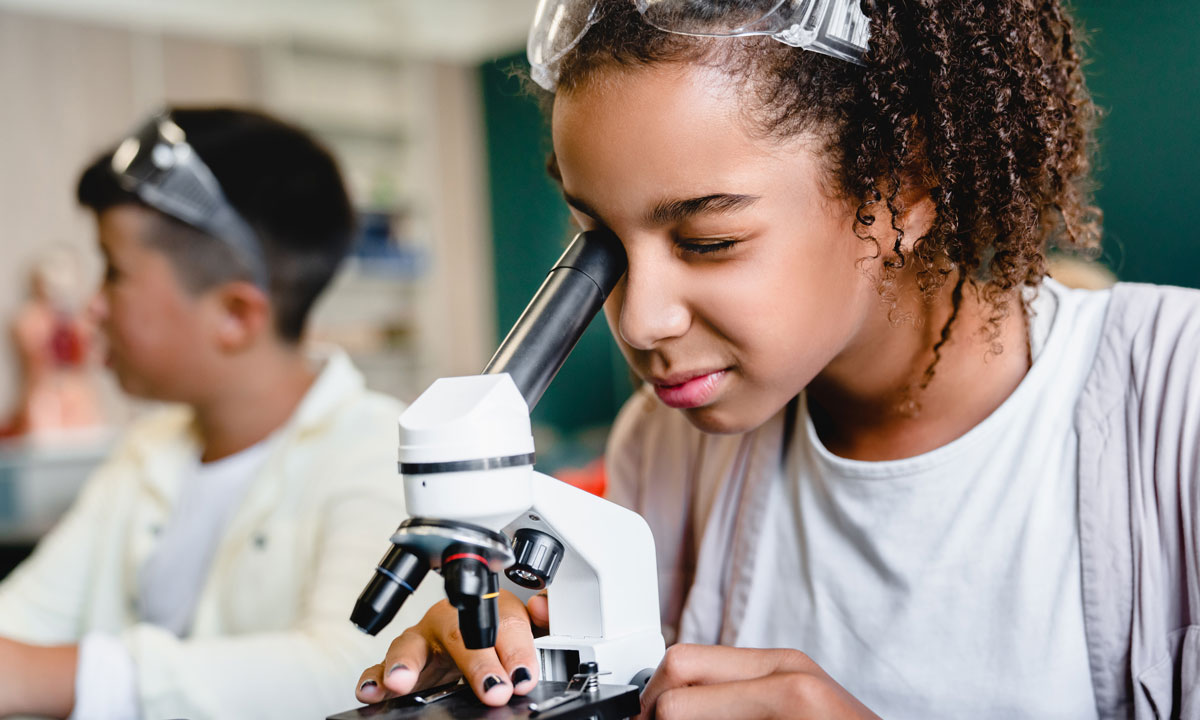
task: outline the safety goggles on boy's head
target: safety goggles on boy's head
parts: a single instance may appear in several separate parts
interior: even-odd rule
[[[228,244],[248,266],[256,285],[265,290],[269,289],[269,276],[262,247],[250,225],[227,200],[216,178],[187,141],[184,131],[164,112],[153,116],[137,131],[120,144],[112,156],[111,169],[123,189],[136,195],[149,206]]]
[[[665,32],[702,37],[730,37],[765,35],[789,45],[861,65],[868,46],[869,22],[859,7],[859,0],[627,0],[634,3],[646,22]],[[601,0],[539,0],[527,45],[532,78],[545,89],[552,91],[557,87],[558,64],[599,18]]]

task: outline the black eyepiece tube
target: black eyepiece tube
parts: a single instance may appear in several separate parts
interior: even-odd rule
[[[357,600],[351,616],[351,621],[364,632],[374,636],[392,620],[404,602],[417,588],[430,568],[428,564],[418,555],[393,544],[379,563],[371,579]]]
[[[601,306],[626,270],[627,258],[619,239],[609,230],[592,230],[578,234],[550,272],[484,370],[483,374],[509,373],[531,411]]]

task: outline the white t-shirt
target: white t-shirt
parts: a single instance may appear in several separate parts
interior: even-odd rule
[[[179,637],[186,636],[213,557],[226,527],[268,455],[271,437],[251,447],[218,461],[202,464],[198,458],[181,484],[180,495],[155,549],[142,566],[139,577],[138,613],[141,620],[166,628]],[[102,633],[88,633],[80,642],[76,681],[76,703],[71,717],[75,720],[125,720],[139,717],[134,660],[118,638]]]
[[[1048,279],[1034,301],[1030,337],[1035,362],[1018,387],[987,419],[953,442],[917,457],[885,462],[852,461],[835,456],[820,443],[802,396],[796,431],[782,476],[775,481],[739,647],[793,647],[804,651],[846,689],[884,718],[1096,718],[1084,633],[1076,498],[1078,457],[1073,411],[1096,352],[1109,293],[1075,293]]]

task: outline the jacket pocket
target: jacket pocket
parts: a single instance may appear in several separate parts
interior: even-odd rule
[[[1200,718],[1200,625],[1191,625],[1171,633],[1168,639],[1169,654],[1137,676],[1141,691],[1152,707],[1155,718],[1163,720],[1178,718]]]

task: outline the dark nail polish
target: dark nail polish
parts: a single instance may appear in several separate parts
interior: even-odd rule
[[[399,663],[392,666],[388,671],[389,676],[397,671],[406,670],[408,669],[407,666],[401,663]]]
[[[360,687],[360,691],[365,691],[373,688],[377,686],[377,683],[373,680],[365,680]]]
[[[496,686],[505,684],[501,678],[495,675],[488,675],[483,682],[484,693],[486,693]]]
[[[522,666],[514,670],[511,676],[512,682],[514,686],[531,680],[531,675],[528,669]]]

